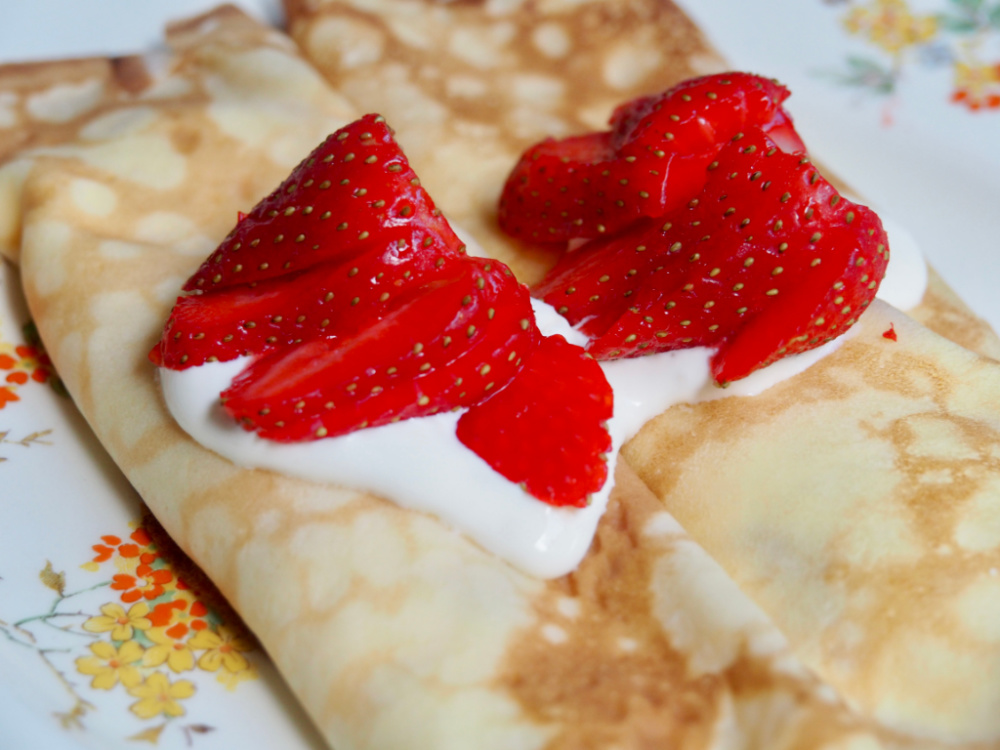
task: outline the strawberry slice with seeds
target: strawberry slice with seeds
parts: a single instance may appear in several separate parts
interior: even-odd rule
[[[705,168],[729,139],[750,127],[763,127],[788,151],[805,151],[782,104],[790,92],[775,81],[744,73],[728,73],[688,80],[659,95],[637,99],[618,108],[611,117],[611,131],[556,140],[551,138],[527,150],[508,178],[501,197],[499,215],[501,227],[512,236],[542,242],[559,242],[574,238],[591,238],[617,233],[640,217],[660,215],[684,204],[700,190],[705,180]]]
[[[458,278],[439,277],[428,282],[350,336],[311,339],[261,357],[245,369],[222,395],[226,410],[247,428],[275,441],[296,441],[336,436],[358,429],[470,405],[508,384],[522,366],[522,357],[532,350],[539,335],[534,324],[527,292],[500,263],[470,257],[462,263]]]
[[[379,253],[373,249],[345,261],[320,263],[307,270],[250,284],[237,285],[179,298],[165,327],[163,338],[152,354],[155,364],[173,369],[183,369],[210,361],[225,361],[252,354],[262,354],[315,337],[341,337],[351,335],[376,320],[413,289],[417,289],[431,275],[441,279],[459,274],[462,257],[446,251],[438,252],[393,241]]]
[[[804,156],[782,152],[760,128],[734,138],[708,167],[705,188],[690,204],[655,221],[638,225],[618,237],[568,254],[541,285],[546,302],[567,309],[569,319],[593,337],[587,350],[598,359],[610,359],[702,345],[719,348],[712,361],[713,375],[720,384],[739,379],[785,355],[808,350],[845,332],[874,297],[888,261],[887,238],[876,214],[841,197]],[[579,276],[573,276],[573,256],[579,252]],[[639,272],[630,276],[638,255],[643,255]],[[587,301],[569,302],[582,289]]]
[[[551,305],[573,325],[590,337],[599,337],[626,310],[633,295],[640,291],[651,273],[663,264],[660,238],[654,232],[664,223],[655,219],[640,219],[617,235],[596,239],[564,254],[541,282],[533,288],[533,294]]]
[[[469,409],[459,420],[457,431],[459,440],[512,482],[521,483],[530,494],[552,505],[584,507],[588,502],[588,497],[603,486],[608,476],[607,453],[613,444],[605,426],[613,411],[613,394],[599,365],[578,347],[568,344],[561,335],[544,338],[527,359],[521,372],[505,389]]]
[[[300,271],[322,262],[348,260],[375,246],[401,240],[411,247],[443,247],[457,252],[463,246],[424,189],[392,135],[392,131],[380,115],[368,115],[331,135],[304,160],[277,189],[246,213],[214,252],[184,286],[185,291],[206,291],[250,283]]]

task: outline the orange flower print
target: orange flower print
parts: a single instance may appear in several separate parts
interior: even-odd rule
[[[165,590],[164,586],[173,580],[173,573],[167,568],[153,569],[150,565],[143,563],[138,565],[135,575],[117,574],[112,577],[111,589],[122,592],[120,596],[121,600],[126,603],[132,603],[142,599],[151,600],[162,596]]]
[[[52,375],[52,365],[51,360],[45,352],[38,346],[22,345],[16,347],[15,351],[20,360],[19,365],[35,382],[45,383]]]
[[[135,630],[146,631],[153,625],[147,617],[150,608],[144,601],[133,605],[126,613],[122,606],[116,603],[110,603],[103,605],[100,609],[103,615],[92,617],[83,623],[83,628],[89,632],[102,633],[110,631],[112,640],[119,641],[132,640]]]
[[[20,397],[8,387],[0,386],[0,409],[3,409],[7,404],[19,401]]]
[[[150,667],[159,667],[165,663],[173,672],[178,673],[194,669],[195,663],[194,654],[189,644],[182,640],[183,635],[174,628],[167,628],[159,627],[148,630],[145,634],[155,645],[147,649],[143,655],[142,660],[143,666]],[[183,632],[187,632],[186,626]]]
[[[0,353],[0,409],[4,408],[7,404],[21,400],[14,389],[25,385],[32,381],[43,383],[47,382],[54,376],[51,361],[40,346],[28,345],[20,345],[10,349],[8,344],[4,351]]]
[[[163,714],[169,717],[176,717],[184,714],[185,710],[178,701],[191,697],[195,691],[194,684],[186,680],[180,680],[174,683],[170,682],[167,676],[159,672],[154,672],[142,684],[129,687],[128,691],[131,695],[140,699],[129,708],[134,713],[142,719],[151,719],[159,715]]]
[[[203,619],[209,615],[209,609],[205,604],[193,598],[185,592],[177,591],[172,599],[166,602],[161,602],[155,605],[149,617],[155,627],[169,627],[171,635],[176,638],[181,638],[190,631],[196,631],[208,627],[208,623]]]
[[[250,665],[243,653],[252,650],[252,644],[224,625],[220,625],[217,631],[206,629],[200,631],[189,640],[189,644],[192,649],[206,651],[199,657],[198,664],[199,668],[208,671],[216,671],[223,667],[230,672],[238,672],[248,669]]]
[[[98,554],[92,559],[92,563],[102,563],[107,561],[117,554],[119,561],[127,571],[132,571],[139,563],[150,564],[159,556],[155,549],[150,547],[151,541],[147,532],[140,527],[130,535],[131,542],[127,542],[114,535],[101,536],[102,544],[93,545],[92,549]]]
[[[105,641],[99,641],[89,645],[93,656],[81,657],[76,660],[77,669],[81,674],[93,676],[92,687],[109,691],[119,682],[126,687],[137,685],[143,680],[135,664],[144,657],[142,648],[135,640],[127,640],[117,650],[114,645]]]

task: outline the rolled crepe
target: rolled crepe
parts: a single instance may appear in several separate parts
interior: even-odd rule
[[[904,731],[940,738],[1000,743],[1000,483],[996,455],[1000,424],[1000,371],[966,349],[998,357],[998,337],[932,272],[925,297],[908,315],[966,348],[955,346],[881,304],[870,313],[857,336],[820,366],[760,397],[673,408],[649,426],[622,452],[626,460],[684,526],[773,619],[805,662],[865,713]],[[416,3],[387,0],[286,0],[291,34],[336,88],[395,122],[399,138],[449,217],[473,229],[488,248],[516,248],[495,227],[496,204],[507,170],[527,146],[543,138],[604,128],[615,104],[664,89],[687,76],[729,68],[671,2],[506,3],[502,5]],[[521,246],[512,264],[529,282],[545,270],[545,256]],[[883,337],[892,323],[899,341]]]
[[[324,135],[357,114],[321,82],[283,38],[228,8],[170,29],[171,56],[139,86],[124,86],[118,64],[95,62],[93,78],[77,78],[63,65],[35,67],[27,84],[24,69],[0,69],[0,85],[11,80],[14,144],[0,173],[9,181],[3,215],[15,217],[10,229],[31,311],[62,377],[102,443],[173,537],[214,580],[260,639],[334,748],[524,748],[934,748],[954,745],[909,736],[856,708],[807,669],[772,621],[690,537],[625,464],[618,469],[616,489],[589,554],[574,574],[546,583],[527,577],[436,520],[359,491],[240,468],[199,446],[180,430],[165,409],[147,355],[184,280],[245,210],[268,191]],[[58,123],[38,116],[40,102],[71,113]],[[100,92],[83,107],[71,94],[89,86]]]
[[[355,115],[279,35],[228,7],[169,29],[170,54],[154,70],[140,60],[0,68],[12,125],[4,137],[8,256],[18,259],[30,309],[61,376],[95,433],[175,541],[208,573],[260,639],[332,747],[339,749],[537,750],[543,748],[753,748],[944,747],[905,736],[854,710],[803,666],[774,625],[681,528],[626,466],[620,468],[613,497],[590,552],[576,573],[548,583],[527,577],[435,519],[362,492],[239,467],[201,447],[179,429],[164,406],[147,353],[157,338],[180,286],[231,226],[238,210],[249,208],[327,133]]]

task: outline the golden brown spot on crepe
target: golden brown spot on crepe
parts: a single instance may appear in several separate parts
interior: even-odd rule
[[[603,750],[610,748],[704,748],[716,746],[716,722],[724,723],[733,701],[761,703],[755,710],[766,717],[770,700],[793,716],[784,748],[815,748],[853,734],[878,733],[873,724],[850,713],[836,699],[820,697],[811,679],[775,669],[770,656],[752,654],[746,642],[726,667],[717,672],[695,674],[683,650],[674,645],[652,608],[654,565],[672,555],[674,541],[652,539],[645,530],[662,507],[628,468],[618,469],[618,484],[589,554],[575,573],[548,583],[545,596],[536,598],[537,625],[511,644],[501,682],[537,722],[560,726],[560,731],[546,746],[546,750]],[[756,730],[751,720],[742,727],[749,747],[770,747],[765,722]],[[765,736],[754,741],[754,731],[762,731]]]
[[[152,84],[153,80],[143,59],[138,56],[124,56],[110,59],[115,80],[121,89],[131,94],[139,94]]]
[[[184,155],[190,154],[197,150],[202,136],[199,128],[197,128],[178,123],[171,133],[171,141],[174,148],[180,153]]]
[[[997,342],[997,337],[988,323],[973,312],[945,283],[934,269],[929,269],[928,289],[919,307],[909,313],[917,320],[935,332],[967,348],[995,359],[1000,359],[1000,346]]]
[[[618,493],[628,492],[628,480],[615,492],[590,553],[577,572],[548,584],[548,595],[538,600],[540,623],[558,623],[566,638],[555,644],[543,627],[525,634],[510,650],[502,682],[516,696],[522,707],[540,723],[559,721],[565,729],[547,745],[547,750],[570,748],[640,747],[653,742],[669,742],[673,747],[707,746],[707,733],[713,722],[720,686],[717,678],[687,679],[685,657],[673,649],[650,610],[649,591],[652,558],[635,549],[644,521],[659,508],[647,492],[638,494],[648,502],[621,504]],[[559,611],[559,602],[568,597],[579,603],[578,614],[569,619]],[[631,648],[621,649],[622,641],[636,644]]]

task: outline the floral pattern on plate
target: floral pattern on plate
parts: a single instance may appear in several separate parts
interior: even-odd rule
[[[847,58],[846,71],[834,76],[842,83],[887,96],[895,94],[901,79],[907,71],[917,67],[950,69],[952,85],[950,101],[972,112],[1000,110],[1000,0],[940,0],[922,3],[917,0],[824,0],[831,5],[848,5],[840,19],[846,31],[874,48],[871,55],[854,55]]]
[[[100,446],[66,394],[29,320],[14,267],[0,261],[0,534],[0,748],[70,750],[92,747],[114,750],[153,745],[163,750],[254,746],[316,750],[323,744],[240,619],[195,565],[174,545]]]
[[[187,704],[204,685],[195,678],[209,674],[231,691],[241,682],[259,678],[252,654],[257,645],[234,615],[211,603],[216,597],[207,581],[173,549],[160,530],[157,544],[150,532],[156,523],[149,516],[125,537],[109,534],[92,546],[96,556],[79,566],[92,575],[101,574],[99,581],[68,590],[66,572],[48,561],[38,575],[39,584],[55,592],[51,603],[43,611],[11,621],[0,620],[0,631],[8,641],[35,652],[73,698],[71,709],[55,715],[66,728],[85,728],[85,716],[98,709],[92,691],[120,691],[129,695],[129,710],[140,719],[152,722],[148,728],[127,738],[156,742],[167,727],[177,727],[189,745],[194,736],[212,731],[214,727],[201,723],[183,723]],[[76,672],[87,681],[82,684],[63,671],[66,660],[71,660]],[[76,645],[66,646],[66,634],[77,635]],[[51,631],[59,631],[58,643]]]
[[[13,343],[2,338],[2,328],[0,328],[0,411],[21,400],[20,390],[29,385],[49,383],[57,393],[65,394],[65,390],[58,378],[54,374],[51,361],[45,352],[33,323],[29,322],[22,327],[23,343]],[[46,429],[31,431],[22,435],[14,434],[11,430],[0,427],[0,446],[16,445],[27,448],[33,445],[49,445],[47,437],[52,430]],[[0,462],[8,461],[8,457],[0,448]]]

